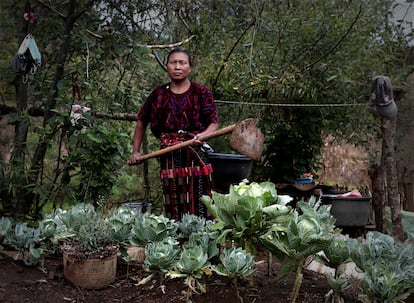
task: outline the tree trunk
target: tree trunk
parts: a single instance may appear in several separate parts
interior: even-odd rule
[[[18,217],[28,213],[30,205],[25,198],[26,187],[25,170],[26,149],[26,145],[28,130],[28,123],[23,116],[28,106],[28,82],[23,80],[28,77],[25,75],[18,75],[16,82],[16,104],[18,119],[16,119],[15,127],[14,146],[11,158],[11,169],[14,173],[13,176],[15,176],[12,181],[15,189],[14,193],[9,192],[5,193],[8,198],[4,199],[3,211],[4,215],[17,214]],[[21,36],[24,38],[28,32],[30,23],[25,20],[23,24]],[[30,1],[27,0],[25,4],[25,13],[30,13],[31,9]]]
[[[64,22],[64,27],[62,36],[63,38],[58,54],[55,73],[52,85],[53,94],[51,94],[45,104],[45,108],[43,122],[43,128],[50,130],[41,136],[37,145],[32,159],[29,180],[30,184],[38,184],[42,182],[41,179],[42,175],[44,158],[46,153],[48,144],[56,135],[59,131],[59,127],[53,124],[56,116],[57,97],[59,96],[59,90],[58,83],[64,78],[66,61],[71,48],[72,38],[72,32],[77,19],[86,11],[76,12],[78,4],[77,0],[70,0],[68,3],[67,17],[63,18]],[[37,203],[36,195],[29,194],[25,197],[32,204]],[[39,207],[39,205],[35,204],[36,211]]]
[[[27,214],[30,209],[31,203],[26,199],[25,191],[26,183],[24,178],[25,174],[26,145],[28,129],[28,124],[26,120],[23,116],[24,112],[27,107],[28,100],[27,91],[27,83],[22,83],[23,76],[20,76],[17,86],[17,104],[18,112],[21,118],[17,122],[15,126],[15,135],[14,150],[12,156],[12,169],[18,177],[19,179],[15,181],[16,194],[15,199],[15,213],[22,215]],[[7,213],[6,209],[5,213]]]
[[[69,3],[67,18],[65,18],[64,29],[63,35],[64,39],[61,44],[57,60],[57,65],[52,87],[53,94],[49,98],[45,105],[45,110],[43,122],[43,127],[46,128],[50,121],[56,114],[54,110],[56,107],[56,99],[59,93],[58,83],[64,78],[64,70],[65,64],[70,48],[72,36],[72,32],[77,16],[75,15],[76,1],[72,0]],[[55,136],[57,130],[54,126],[52,131],[43,135],[37,146],[32,160],[30,180],[34,183],[36,181],[41,168],[46,151],[48,142]]]
[[[406,236],[402,228],[401,217],[401,203],[398,188],[398,177],[396,156],[395,149],[396,117],[389,120],[382,117],[381,125],[382,137],[382,145],[383,161],[385,165],[386,185],[386,196],[391,212],[392,234],[395,238],[401,241],[405,241]]]

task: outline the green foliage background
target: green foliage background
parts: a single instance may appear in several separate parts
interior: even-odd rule
[[[325,134],[332,134],[363,145],[377,136],[378,120],[368,112],[370,80],[375,75],[386,74],[396,83],[403,83],[413,67],[407,59],[410,53],[410,32],[403,32],[404,21],[390,23],[394,9],[401,8],[404,1],[396,6],[394,1],[381,0],[349,1],[258,1],[175,0],[119,1],[70,0],[65,2],[47,0],[5,0],[0,3],[0,23],[2,47],[0,51],[0,91],[3,105],[17,107],[19,111],[9,116],[1,115],[16,127],[15,148],[10,162],[3,161],[0,185],[2,212],[17,214],[38,213],[49,201],[56,205],[81,199],[97,202],[98,197],[117,202],[127,199],[152,200],[160,204],[157,161],[151,160],[146,168],[125,166],[131,146],[134,122],[89,118],[85,120],[86,133],[82,134],[80,129],[72,130],[69,115],[71,105],[79,103],[100,112],[137,112],[152,88],[167,81],[163,65],[170,44],[182,41],[192,54],[195,67],[192,74],[193,79],[210,87],[216,97],[222,126],[250,117],[255,118],[265,135],[265,151],[261,162],[256,163],[251,179],[279,182],[292,181],[304,172],[316,173],[319,162],[318,157]],[[11,68],[10,61],[17,51],[20,41],[29,32],[33,33],[42,55],[42,67],[30,76],[26,86]],[[226,137],[210,141],[217,152],[228,152]],[[63,165],[60,144],[67,141],[71,166]],[[28,114],[28,108],[39,107],[47,113],[36,119]],[[158,142],[149,134],[146,148],[150,151],[158,150]],[[23,13],[32,10],[36,18],[34,23],[24,22]],[[79,85],[81,98],[72,90]]]

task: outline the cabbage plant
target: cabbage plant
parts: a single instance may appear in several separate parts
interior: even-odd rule
[[[239,278],[244,278],[250,276],[254,271],[254,259],[252,255],[241,248],[239,246],[238,248],[224,249],[223,253],[220,258],[221,263],[216,266],[211,266],[213,271],[220,275],[229,277],[232,281],[235,287],[236,291],[237,298],[242,302],[239,291],[237,282]]]
[[[13,220],[7,217],[1,217],[0,220],[0,245],[2,244],[6,236],[11,232],[13,227]]]
[[[205,274],[211,275],[210,265],[208,262],[208,256],[203,247],[199,246],[191,246],[187,245],[183,246],[179,259],[175,264],[172,270],[168,272],[166,276],[172,278],[185,278],[184,283],[187,287],[187,300],[189,301],[193,293],[200,294],[206,292],[206,288],[204,284],[202,284],[200,280],[203,276]]]
[[[77,228],[80,224],[72,223],[77,216],[72,216],[71,212],[63,209],[58,208],[49,214],[46,214],[43,219],[39,224],[40,234],[41,238],[45,241],[50,241],[54,247],[56,245],[60,242],[58,241],[65,239],[69,237],[73,234],[73,228]],[[74,208],[80,206],[78,203]]]
[[[147,244],[145,248],[145,255],[144,268],[147,272],[151,272],[149,276],[141,280],[138,284],[139,285],[145,284],[153,278],[155,274],[159,274],[160,281],[160,285],[163,285],[163,278],[166,272],[171,269],[171,267],[175,261],[180,251],[178,246],[178,242],[175,238],[169,237],[165,237],[162,241],[158,242],[152,242]]]
[[[270,182],[266,182],[258,183],[254,182],[250,184],[242,183],[238,185],[231,185],[229,194],[222,194],[213,191],[212,197],[207,196],[203,196],[202,200],[210,212],[215,218],[215,222],[211,228],[221,232],[221,236],[217,239],[219,244],[224,245],[226,237],[230,237],[238,242],[239,246],[243,247],[250,252],[254,252],[254,246],[258,238],[268,230],[272,226],[286,227],[292,214],[292,208],[286,204],[293,198],[286,196],[282,196],[278,195],[274,184]]]
[[[111,256],[118,252],[118,248],[117,241],[113,238],[112,227],[112,223],[106,219],[106,213],[99,209],[95,209],[94,205],[87,203],[79,203],[66,210],[58,209],[48,215],[40,222],[39,227],[41,231],[41,237],[44,242],[50,241],[53,246],[63,243],[60,247],[63,252],[78,259],[87,259],[97,256],[102,257],[107,256]]]
[[[348,243],[349,245],[351,258],[359,268],[365,272],[362,285],[363,293],[361,296],[365,301],[372,302],[382,302],[386,303],[401,302],[414,292],[414,243],[395,243],[393,237],[379,232],[368,232],[364,242],[362,238],[356,239],[350,239]]]
[[[129,240],[131,233],[132,226],[134,225],[136,217],[136,212],[130,208],[123,206],[119,206],[121,207],[112,208],[106,218],[105,218],[109,223],[111,227],[111,234],[112,232],[111,238],[112,238],[119,243],[126,244]]]
[[[287,230],[276,225],[272,226],[267,233],[260,237],[261,242],[274,254],[282,261],[281,273],[286,275],[296,267],[296,273],[294,286],[292,292],[291,302],[295,303],[303,280],[303,274],[302,274],[304,263],[307,257],[315,254],[324,249],[330,244],[334,237],[335,219],[330,213],[330,205],[321,205],[321,201],[312,196],[308,202],[299,201],[293,215],[287,225]]]
[[[219,254],[219,249],[215,236],[217,235],[214,233],[210,233],[206,231],[200,231],[196,233],[192,233],[189,237],[188,246],[198,246],[202,247],[204,252],[207,253],[208,259],[209,260],[215,257]]]
[[[192,233],[199,232],[203,230],[207,221],[204,218],[191,214],[186,213],[182,218],[179,223],[179,225],[178,229],[180,232],[181,236],[188,239]]]
[[[49,240],[55,245],[59,243],[59,241],[72,239],[77,240],[78,235],[80,238],[87,237],[85,227],[87,224],[90,228],[101,224],[103,217],[101,213],[95,210],[95,208],[92,204],[84,203],[79,203],[66,210],[58,208],[50,214],[46,215],[39,225],[41,236],[43,240]]]
[[[135,223],[132,227],[130,238],[130,242],[131,244],[144,247],[147,243],[154,242],[159,242],[166,238],[170,236],[175,238],[178,227],[178,223],[162,215],[157,215],[150,213],[145,213],[139,218],[141,219],[135,221]]]
[[[14,225],[14,229],[10,230],[5,236],[3,243],[6,246],[14,249],[19,252],[24,256],[23,260],[26,265],[30,266],[34,266],[40,264],[43,258],[43,249],[40,245],[40,237],[39,239],[40,232],[39,228],[34,228],[27,225],[27,223],[17,223]],[[16,257],[20,254],[18,253]]]
[[[325,303],[344,303],[343,293],[349,286],[349,282],[347,278],[341,275],[345,272],[341,268],[342,265],[350,261],[350,255],[348,247],[348,241],[339,237],[335,237],[329,245],[323,250],[323,254],[315,254],[314,259],[327,266],[334,269],[334,275],[328,273],[327,276],[328,285],[329,285],[331,289],[325,296],[326,298]]]

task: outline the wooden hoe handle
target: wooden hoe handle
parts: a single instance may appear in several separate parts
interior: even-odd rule
[[[166,153],[190,146],[194,143],[192,139],[190,140],[184,141],[178,144],[167,147],[151,153],[147,154],[141,156],[140,161],[144,161],[154,157],[157,157]],[[198,140],[203,141],[216,137],[227,134],[231,132],[235,129],[236,125],[237,124],[234,124],[217,130],[213,132],[209,133],[205,135],[198,136]],[[130,165],[132,165],[139,164],[137,163],[133,164]]]

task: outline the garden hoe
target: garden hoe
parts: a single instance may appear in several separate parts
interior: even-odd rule
[[[230,143],[230,147],[237,152],[246,156],[254,160],[259,160],[262,154],[264,140],[264,136],[260,130],[256,127],[256,123],[254,119],[250,118],[241,121],[241,122],[222,128],[208,134],[199,136],[197,140],[203,141],[226,134],[231,133]],[[170,146],[148,154],[143,155],[140,159],[142,161],[165,154],[166,153],[190,146],[193,144],[193,140],[187,140],[175,145]]]

